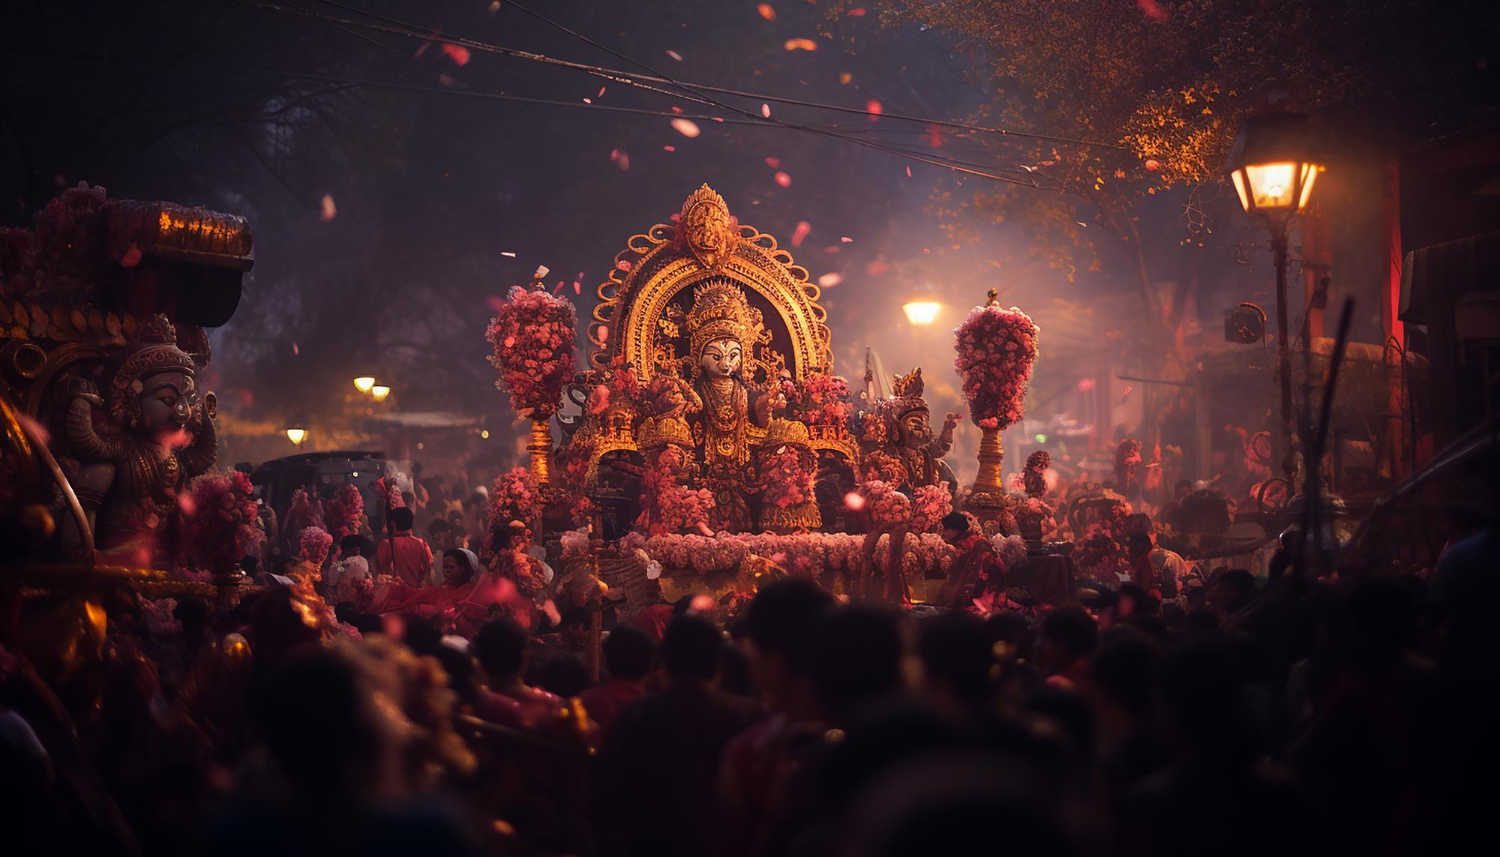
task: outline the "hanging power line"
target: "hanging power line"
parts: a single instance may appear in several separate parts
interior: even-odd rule
[[[305,9],[240,0],[247,5],[314,19],[340,27],[353,26],[424,41],[442,43],[539,61],[583,71],[619,83],[719,107],[742,116],[740,122],[716,116],[708,117],[714,121],[787,128],[838,140],[957,172],[1038,189],[1057,190],[1061,188],[1041,184],[1033,177],[1023,179],[997,173],[1008,173],[1031,176],[1031,171],[1020,168],[980,164],[920,152],[886,143],[852,137],[843,132],[817,126],[786,122],[736,107],[696,91],[695,85],[682,83],[645,64],[628,57],[519,4],[511,3],[517,8],[600,50],[646,69],[653,80],[686,89],[687,93],[669,92],[636,83],[636,75],[582,63],[559,60],[540,54],[501,47],[471,39],[442,36],[434,32],[424,32],[408,22],[358,9],[332,0],[320,0],[324,3],[394,24],[394,28],[313,12]],[[395,50],[382,44],[386,50]]]
[[[695,82],[680,81],[656,71],[646,75],[553,57],[533,51],[511,48],[475,39],[446,35],[399,19],[365,10],[334,0],[319,0],[320,3],[386,22],[390,27],[254,0],[238,0],[263,9],[377,30],[387,34],[464,47],[474,50],[582,71],[628,85],[638,85],[642,81],[659,84],[673,84],[695,90],[872,118],[887,119],[1064,144],[1125,150],[1120,144],[990,126],[956,120],[940,119],[893,112],[874,113],[864,109]],[[509,4],[607,52],[634,64],[640,63],[513,2]]]

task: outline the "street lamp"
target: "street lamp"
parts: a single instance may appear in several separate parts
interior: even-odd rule
[[[375,385],[376,380],[374,376],[365,375],[353,378],[353,384],[360,393],[369,394]]]
[[[1304,114],[1283,111],[1254,114],[1246,118],[1232,146],[1226,167],[1245,211],[1269,229],[1276,266],[1277,349],[1280,378],[1280,407],[1281,429],[1278,436],[1283,464],[1289,482],[1293,471],[1290,453],[1292,442],[1292,399],[1288,342],[1287,275],[1289,224],[1293,216],[1302,212],[1308,204],[1321,164],[1312,145],[1308,119]]]
[[[293,427],[288,427],[285,431],[287,438],[296,446],[300,446],[305,440],[308,433],[306,429],[302,427],[301,421],[295,421]]]
[[[390,386],[377,384],[371,387],[371,394],[376,402],[383,402],[389,395],[391,391]]]
[[[903,306],[903,310],[911,324],[924,326],[933,323],[941,311],[941,303],[930,300],[913,300],[906,302]]]

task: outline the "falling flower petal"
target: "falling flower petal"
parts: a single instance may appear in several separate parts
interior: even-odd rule
[[[606,91],[606,87],[601,86],[596,96],[597,97],[602,97]]]
[[[800,247],[803,241],[811,231],[810,223],[806,221],[799,221],[796,226],[791,239],[792,246],[796,247]]]
[[[607,325],[600,325],[598,329],[598,338],[601,343],[607,342],[608,340],[610,330]]]
[[[836,272],[831,272],[821,276],[818,281],[818,285],[823,288],[831,288],[839,285],[842,281],[842,275]]]
[[[853,78],[852,73],[846,72],[840,73],[839,79],[841,84],[846,85],[852,82]]]
[[[663,150],[667,152],[676,152],[676,147],[672,145],[664,145]]]
[[[300,349],[298,343],[294,342],[292,346],[293,351],[295,356],[300,356]]]
[[[789,174],[785,172],[777,172],[774,178],[776,183],[783,188],[791,186],[791,178]]]
[[[326,194],[322,197],[321,204],[321,208],[320,219],[325,222],[333,220],[337,215],[337,209],[333,198],[330,194]]]
[[[856,8],[849,10],[846,14],[851,17],[863,17],[866,13],[866,9],[863,7],[856,7]]]
[[[684,136],[690,138],[695,138],[700,135],[701,131],[697,124],[690,120],[679,118],[671,120],[672,127]]]
[[[682,55],[674,50],[667,50],[666,53],[669,57],[679,62],[683,59]]]
[[[1146,17],[1158,22],[1166,20],[1167,14],[1163,8],[1154,0],[1137,0],[1137,5]]]
[[[500,255],[510,258],[516,258],[517,254],[513,251],[502,251]]]
[[[764,118],[770,118],[771,114],[771,109],[768,103],[763,103],[761,106],[761,113]]]
[[[785,50],[790,51],[802,50],[809,51],[816,51],[817,45],[814,41],[808,38],[794,38],[786,41],[784,45]]]
[[[611,161],[617,164],[622,171],[629,171],[630,167],[630,159],[628,153],[620,149],[612,149],[610,157]]]
[[[768,157],[764,159],[766,164],[773,169],[779,169],[780,165],[779,159],[775,157]]]
[[[841,243],[852,243],[853,239],[848,236],[841,236]]]
[[[875,117],[883,114],[883,106],[881,102],[875,99],[870,99],[866,105],[866,111],[870,114],[872,119]]]
[[[581,295],[581,281],[575,280],[572,284],[573,290],[576,295]]]
[[[911,167],[909,165],[905,167],[907,177],[910,178],[912,177]]]
[[[774,7],[768,3],[762,3],[757,6],[757,10],[761,17],[768,21],[775,21],[777,16]]]
[[[619,260],[616,265],[617,269],[626,272],[632,270],[632,263],[626,260]]]
[[[463,46],[449,43],[445,43],[442,47],[442,52],[450,61],[459,66],[464,66],[470,61],[471,57],[469,49]]]

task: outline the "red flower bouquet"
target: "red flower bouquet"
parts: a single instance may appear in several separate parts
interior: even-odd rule
[[[1038,328],[1027,315],[1016,308],[1005,310],[995,304],[974,308],[955,331],[956,367],[963,381],[963,391],[974,420],[983,428],[1003,429],[1019,421],[1024,413],[1024,398],[1038,350]]]
[[[889,483],[878,481],[869,481],[860,484],[857,490],[866,500],[865,508],[870,514],[877,529],[887,529],[897,526],[910,525],[912,518],[912,501]]]
[[[333,536],[321,528],[316,526],[303,529],[299,536],[298,547],[296,558],[309,564],[314,568],[321,568],[326,559],[333,544]]]
[[[791,444],[783,444],[775,449],[760,453],[760,475],[764,490],[762,496],[765,503],[784,509],[802,504],[814,498],[814,478],[816,470],[816,463],[810,450]]]
[[[517,286],[511,289],[508,299],[490,323],[486,335],[492,347],[490,361],[500,374],[496,387],[510,394],[511,406],[524,417],[540,420],[549,419],[559,409],[565,384],[573,378],[575,361],[576,312],[570,301],[542,292]]]
[[[345,484],[338,489],[332,499],[325,505],[324,516],[325,525],[332,538],[337,541],[360,532],[364,511],[364,500],[355,484]]]
[[[247,475],[237,471],[225,474],[199,476],[179,501],[182,557],[190,567],[212,571],[235,564],[258,549],[266,536],[258,524],[258,509],[253,497],[253,488]]]
[[[489,526],[516,521],[531,526],[542,512],[543,504],[538,484],[528,468],[516,467],[499,475],[491,486],[488,513]]]

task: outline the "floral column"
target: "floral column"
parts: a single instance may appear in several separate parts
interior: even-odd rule
[[[1024,413],[1024,398],[1038,351],[1039,330],[1029,317],[1017,308],[1003,309],[998,305],[996,291],[991,289],[985,306],[975,308],[955,331],[956,367],[963,381],[963,391],[969,405],[971,417],[983,432],[979,453],[979,471],[968,501],[969,509],[983,520],[987,510],[993,518],[1006,505],[1002,469],[1003,455],[1000,434],[1003,429],[1019,421]]]
[[[549,460],[552,443],[549,421],[560,407],[564,385],[573,378],[575,364],[576,312],[570,301],[546,293],[542,279],[548,271],[543,266],[534,275],[531,288],[513,287],[495,318],[491,320],[486,336],[492,347],[490,362],[501,374],[495,386],[509,393],[512,407],[523,416],[534,420],[527,449],[531,454],[531,472],[539,483],[547,484],[550,474]]]

